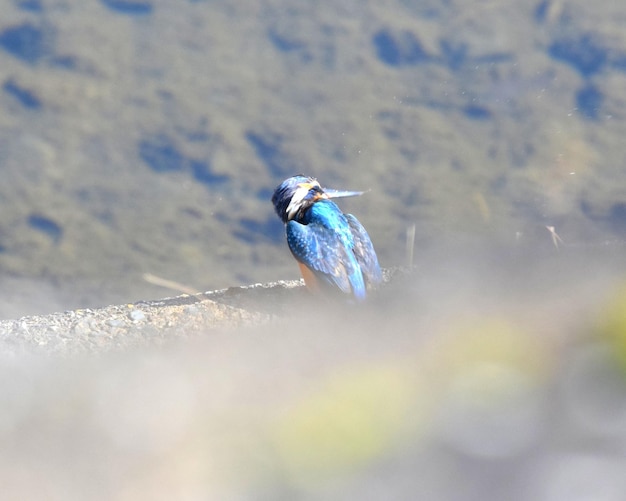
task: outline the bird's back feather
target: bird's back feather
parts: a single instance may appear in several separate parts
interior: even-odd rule
[[[286,227],[288,244],[295,258],[314,272],[317,277],[336,286],[345,293],[351,293],[358,299],[365,299],[366,289],[362,271],[356,249],[360,252],[368,247],[363,242],[365,236],[370,242],[366,232],[354,217],[352,218],[362,230],[357,233],[357,239],[353,233],[354,223],[342,213],[338,207],[331,201],[324,200],[316,203],[308,210],[303,224],[291,220]],[[361,256],[363,264],[368,261]]]
[[[346,219],[350,227],[354,240],[354,245],[353,250],[362,272],[365,281],[368,286],[373,288],[379,285],[382,281],[382,274],[373,245],[369,236],[365,229],[353,214],[345,214]]]

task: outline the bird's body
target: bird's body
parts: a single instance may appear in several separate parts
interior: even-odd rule
[[[306,284],[312,290],[322,290],[326,284],[334,287],[358,300],[364,300],[368,290],[377,286],[382,280],[382,275],[374,248],[366,231],[356,218],[350,214],[344,214],[330,198],[335,197],[360,195],[360,192],[350,192],[331,190],[323,190],[315,179],[299,176],[295,176],[284,181],[276,190],[272,198],[276,211],[286,225],[286,234],[289,247],[299,265]]]

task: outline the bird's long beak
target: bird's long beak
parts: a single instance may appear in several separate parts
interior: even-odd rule
[[[335,198],[348,197],[359,196],[363,194],[363,191],[353,191],[339,190],[324,188],[324,192],[328,198]]]

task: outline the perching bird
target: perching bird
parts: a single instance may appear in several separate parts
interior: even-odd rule
[[[365,299],[368,290],[374,288],[382,282],[382,274],[373,245],[365,229],[353,215],[343,213],[331,198],[358,196],[361,192],[322,189],[318,181],[313,178],[297,175],[282,182],[276,189],[272,197],[272,202],[278,215],[286,225],[287,242],[292,253],[299,265],[306,284],[309,289],[319,291],[323,285],[331,285],[359,300]]]

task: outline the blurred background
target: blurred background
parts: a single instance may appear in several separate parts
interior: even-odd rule
[[[468,240],[507,245],[554,246],[550,225],[568,246],[622,244],[626,227],[626,175],[622,146],[626,131],[626,45],[622,7],[613,1],[471,1],[297,2],[273,0],[253,3],[232,1],[98,0],[71,2],[40,0],[1,0],[0,35],[0,201],[0,316],[6,317],[162,297],[172,292],[144,281],[145,273],[176,281],[200,291],[299,276],[283,240],[283,229],[269,201],[273,189],[286,177],[301,172],[318,177],[323,186],[369,191],[366,196],[341,202],[345,210],[355,213],[368,229],[384,266],[406,264],[406,231],[415,224],[416,266],[422,250],[466,244]]]
[[[299,276],[269,199],[276,185],[296,172],[316,176],[325,187],[368,191],[364,196],[340,202],[368,228],[383,267],[414,264],[413,274],[395,282],[367,311],[302,304],[289,316],[235,332],[215,332],[163,348],[71,360],[0,356],[0,473],[5,499],[239,499],[624,500],[626,431],[626,174],[623,145],[626,134],[626,16],[622,4],[609,0],[403,0],[330,2],[191,0],[0,0],[0,318],[158,298],[177,293],[144,280],[147,273],[202,291]]]

